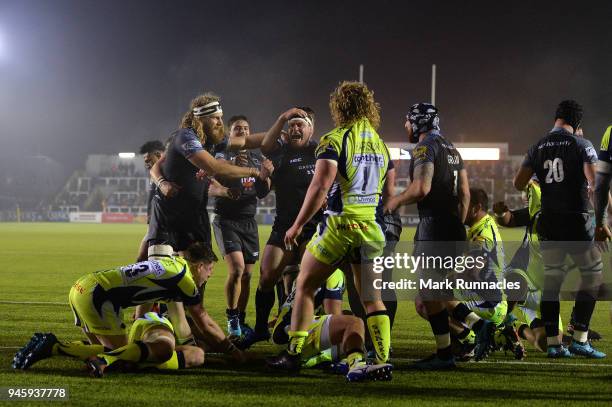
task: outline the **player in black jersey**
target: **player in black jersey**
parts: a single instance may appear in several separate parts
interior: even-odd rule
[[[544,285],[541,312],[547,335],[548,357],[553,358],[569,357],[575,354],[593,358],[604,358],[605,354],[594,349],[588,342],[589,323],[596,303],[596,298],[601,282],[602,266],[601,255],[593,241],[594,225],[588,211],[590,198],[589,193],[595,182],[597,155],[590,141],[575,135],[581,124],[583,113],[582,106],[570,99],[560,102],[556,112],[554,126],[550,133],[541,139],[529,149],[524,161],[514,180],[515,187],[522,192],[535,172],[540,182],[542,197],[542,207],[537,229],[544,265]],[[567,272],[565,260],[568,253],[581,272],[581,284],[576,297],[574,312],[574,332],[572,344],[566,349],[559,341],[559,313],[560,309],[559,294]]]
[[[192,100],[189,111],[184,115],[179,128],[173,135],[165,155],[161,170],[164,176],[157,176],[155,183],[162,192],[155,195],[152,205],[152,211],[148,235],[149,246],[162,243],[171,243],[176,251],[180,252],[194,242],[200,241],[210,245],[211,241],[210,225],[206,209],[208,184],[199,180],[196,175],[201,168],[210,176],[224,176],[229,178],[256,177],[260,175],[257,168],[236,166],[221,160],[215,160],[216,145],[221,142],[224,136],[224,127],[222,117],[222,109],[217,95],[206,93]],[[168,184],[181,186],[175,193],[168,196],[163,193]]]
[[[269,339],[268,319],[275,300],[274,288],[285,266],[299,261],[307,243],[314,233],[317,224],[322,216],[321,212],[316,216],[304,228],[297,247],[286,247],[284,241],[285,233],[292,225],[298,214],[313,175],[316,161],[315,152],[318,143],[311,140],[314,130],[314,112],[308,108],[292,108],[282,114],[268,131],[261,145],[261,151],[273,162],[272,186],[275,190],[276,202],[276,215],[271,234],[265,247],[261,263],[260,278],[256,294],[256,322],[254,330],[245,335],[239,346],[246,348],[256,342]],[[287,135],[283,140],[282,133],[284,125],[288,126]]]
[[[460,251],[453,242],[466,241],[466,232],[464,226],[470,199],[468,180],[461,156],[452,143],[440,134],[438,108],[428,103],[420,103],[412,106],[405,125],[410,141],[417,144],[412,151],[412,159],[410,163],[410,173],[411,183],[404,192],[390,199],[385,206],[386,212],[394,210],[401,205],[417,203],[420,220],[415,235],[415,255],[456,256]],[[421,291],[420,295],[423,300],[436,341],[437,353],[432,357],[416,363],[414,368],[431,369],[453,368],[455,364],[451,349],[451,343],[448,316],[445,301],[451,298],[447,293]],[[420,270],[422,279],[427,271],[429,278],[442,278],[449,270]]]
[[[152,167],[161,157],[165,149],[164,144],[158,140],[152,140],[143,144],[140,148],[139,153],[143,156],[144,166],[148,172]],[[145,233],[140,245],[136,262],[145,261],[147,258],[147,254],[148,242]],[[155,184],[151,180],[147,201],[147,224],[149,223],[151,211],[151,203],[157,188]]]
[[[257,199],[265,197],[270,189],[270,178],[272,163],[268,160],[264,160],[260,153],[252,150],[244,150],[237,152],[231,152],[224,149],[215,155],[215,158],[230,161],[241,166],[262,167],[259,177],[245,177],[240,179],[226,180],[220,178],[221,184],[233,191],[235,198],[221,197],[216,198],[214,211],[216,215],[213,224],[213,228],[218,246],[228,266],[228,274],[225,286],[227,305],[226,313],[228,334],[240,337],[245,323],[245,313],[250,291],[250,280],[254,265],[259,257],[259,240],[257,223],[255,219]],[[231,143],[234,138],[250,138],[250,131],[248,119],[244,116],[234,116],[227,121],[230,130],[227,142]]]

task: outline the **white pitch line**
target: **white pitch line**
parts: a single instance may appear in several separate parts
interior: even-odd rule
[[[20,347],[16,346],[0,346],[0,350],[9,350],[20,349]]]
[[[0,304],[7,304],[28,305],[70,305],[66,302],[51,302],[23,301],[10,301],[0,300]]]
[[[483,360],[478,362],[466,362],[468,363],[459,362],[459,366],[470,364],[470,365],[479,364],[498,364],[521,365],[551,366],[566,367],[564,366],[581,367],[612,367],[612,364],[598,363],[565,363],[561,362],[557,363],[553,362],[537,362],[510,360]],[[404,362],[415,362],[420,359],[404,358],[395,358],[391,357],[391,362],[395,361]]]

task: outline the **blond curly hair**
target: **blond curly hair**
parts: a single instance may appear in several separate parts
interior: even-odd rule
[[[330,94],[330,100],[329,104],[332,117],[337,127],[349,127],[360,119],[367,118],[372,126],[376,129],[380,126],[380,105],[375,101],[373,92],[369,90],[366,85],[358,82],[344,81]]]
[[[179,128],[191,128],[195,130],[199,138],[204,142],[206,141],[206,136],[203,125],[203,122],[193,115],[193,109],[199,107],[203,106],[214,101],[220,101],[220,97],[215,94],[211,92],[207,92],[197,96],[191,101],[189,110],[184,114],[179,124]]]

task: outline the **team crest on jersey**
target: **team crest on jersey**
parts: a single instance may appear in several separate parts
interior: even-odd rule
[[[413,159],[417,159],[422,158],[426,155],[427,149],[427,147],[425,146],[421,146],[414,148],[412,152]]]

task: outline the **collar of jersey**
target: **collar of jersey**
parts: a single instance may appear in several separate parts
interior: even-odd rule
[[[468,233],[471,236],[477,234],[477,232],[481,229],[491,220],[491,216],[487,213],[482,219],[469,228]]]

